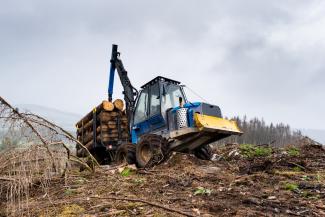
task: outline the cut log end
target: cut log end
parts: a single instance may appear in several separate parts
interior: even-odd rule
[[[116,99],[113,103],[116,109],[120,110],[118,111],[123,111],[124,105],[124,104],[123,100],[120,99]]]
[[[102,102],[103,109],[106,111],[113,111],[115,106],[114,105],[113,103],[105,100]]]

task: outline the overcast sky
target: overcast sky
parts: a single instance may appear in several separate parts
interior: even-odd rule
[[[215,0],[207,1],[175,0],[153,1],[124,0],[115,1],[101,0],[85,1],[80,0],[58,1],[31,0],[11,1],[0,0],[0,95],[14,104],[36,104],[76,113],[83,114],[107,97],[108,72],[111,44],[118,43],[124,64],[134,85],[138,87],[158,75],[166,76],[181,81],[202,96],[211,103],[219,105],[225,115],[230,116],[247,114],[248,117],[262,117],[268,122],[285,122],[296,128],[324,129],[325,97],[325,0],[295,1],[273,0],[221,1]],[[121,97],[121,86],[116,78],[115,98]]]

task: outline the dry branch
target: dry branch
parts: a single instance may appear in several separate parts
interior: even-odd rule
[[[48,147],[48,145],[46,141],[41,135],[33,126],[26,117],[21,114],[15,109],[5,100],[0,96],[0,102],[10,109],[11,109],[11,112],[19,117],[36,135],[41,141],[46,149],[47,149],[48,153],[52,159],[53,161],[53,156]]]
[[[14,216],[23,215],[29,208],[29,196],[30,187],[36,183],[47,196],[47,191],[51,180],[61,177],[66,176],[69,166],[69,161],[76,162],[92,172],[95,167],[99,165],[95,159],[83,145],[67,131],[42,117],[34,114],[21,112],[10,105],[7,101],[0,97],[0,125],[2,128],[2,132],[1,136],[5,139],[6,149],[0,151],[0,186],[1,194],[5,195],[7,209],[7,213]],[[77,144],[89,155],[93,162],[91,169],[87,164],[77,157],[72,154],[66,142]],[[18,141],[15,143],[12,141]]]
[[[181,210],[176,209],[165,206],[159,204],[144,200],[144,199],[126,198],[115,197],[109,196],[111,197],[90,197],[92,198],[101,199],[116,200],[138,202],[144,203],[149,205],[157,207],[171,212],[177,213],[182,215],[192,217],[193,217],[197,216],[183,211]]]
[[[88,156],[90,156],[91,160],[93,161],[96,166],[99,166],[99,163],[97,161],[85,146],[73,136],[68,132],[61,127],[47,120],[46,119],[35,114],[26,114],[29,116],[36,117],[36,118],[41,120],[47,124],[49,125],[47,126],[58,133],[60,133],[54,128],[56,128],[63,132],[63,135],[68,139],[76,143],[85,150]]]

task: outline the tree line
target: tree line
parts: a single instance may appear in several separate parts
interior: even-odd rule
[[[268,124],[262,119],[257,118],[249,119],[245,116],[241,118],[242,117],[237,116],[231,119],[236,121],[239,127],[244,134],[240,136],[232,136],[222,140],[218,141],[217,144],[231,143],[248,144],[254,144],[258,145],[265,144],[271,144],[275,146],[282,146],[295,143],[298,140],[303,136],[299,130],[294,130],[287,124],[280,123],[276,124],[272,123]],[[16,146],[20,143],[16,136],[1,135],[0,131],[0,150],[11,148]]]
[[[300,139],[302,135],[301,131],[297,130],[293,130],[288,124],[280,123],[275,124],[273,123],[268,124],[262,119],[256,118],[249,119],[245,116],[241,118],[237,116],[231,119],[236,121],[239,127],[244,134],[240,136],[232,136],[221,141],[218,143],[228,143],[251,144],[259,145],[264,144],[271,144],[275,146],[282,146],[286,145],[291,144]]]

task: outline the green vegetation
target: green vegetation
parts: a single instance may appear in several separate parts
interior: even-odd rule
[[[297,166],[296,166],[291,169],[296,172],[301,172],[302,170],[302,168]]]
[[[135,173],[135,169],[131,167],[126,166],[126,168],[125,166],[121,172],[120,170],[120,175],[124,177],[130,176],[131,175]]]
[[[194,193],[194,195],[210,195],[212,192],[212,190],[204,188],[205,187],[200,187],[196,188],[196,189]]]
[[[57,216],[61,217],[73,217],[82,216],[82,215],[85,210],[84,208],[76,204],[70,204],[72,205],[67,205],[62,208],[62,212]]]
[[[129,176],[131,173],[131,169],[127,167],[125,167],[121,172],[120,174],[125,177]]]
[[[272,148],[268,147],[257,146],[252,144],[241,144],[239,148],[242,155],[249,158],[257,157],[268,156],[272,154]]]
[[[77,194],[76,190],[75,189],[71,189],[69,188],[65,190],[64,193],[64,194],[68,196],[68,195],[72,195]]]
[[[286,190],[293,191],[298,190],[298,185],[294,183],[286,183],[284,187]]]
[[[145,181],[145,179],[141,178],[140,178],[133,179],[133,182],[137,185],[143,184]]]
[[[79,185],[86,184],[84,183],[88,180],[84,179],[86,178],[80,177],[75,181],[76,183],[77,184],[81,184]]]
[[[310,177],[306,175],[304,175],[300,178],[305,181],[309,181],[310,179]]]
[[[316,179],[319,183],[321,181],[321,177],[319,173],[318,174],[317,172]]]
[[[300,149],[296,147],[290,147],[287,151],[289,155],[289,156],[293,156],[293,157],[301,155],[300,154]]]

